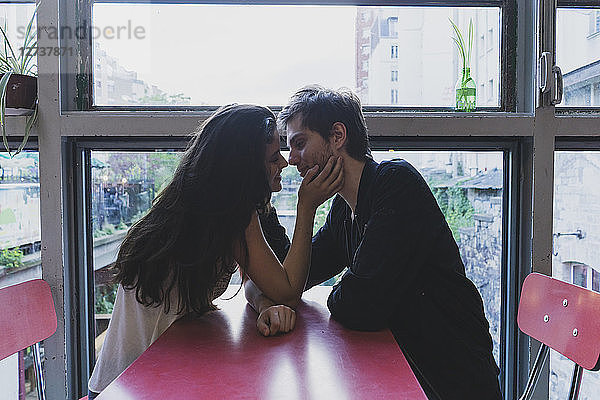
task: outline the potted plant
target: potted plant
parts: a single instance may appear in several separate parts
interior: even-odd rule
[[[4,146],[11,157],[19,153],[24,147],[28,139],[31,129],[37,118],[38,111],[37,104],[37,66],[35,62],[37,54],[37,36],[36,31],[32,29],[37,10],[37,5],[25,31],[23,45],[17,49],[12,45],[4,29],[0,26],[0,31],[4,42],[0,49],[0,122]],[[6,131],[6,108],[25,109],[34,110],[27,117],[23,141],[13,155],[9,146]]]
[[[476,85],[470,74],[470,64],[474,33],[473,30],[473,22],[470,18],[468,30],[467,42],[465,42],[464,37],[455,23],[450,18],[450,22],[457,37],[452,37],[458,48],[460,57],[462,61],[462,72],[459,77],[455,87],[455,93],[456,97],[455,110],[466,112],[474,111],[476,106]]]

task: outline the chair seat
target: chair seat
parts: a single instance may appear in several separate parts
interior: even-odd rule
[[[525,333],[547,345],[588,370],[598,370],[600,366],[600,319],[598,315],[600,308],[600,294],[538,273],[532,273],[524,280],[517,319],[519,328]]]

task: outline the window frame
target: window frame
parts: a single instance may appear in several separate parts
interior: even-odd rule
[[[76,265],[86,265],[84,273],[73,278],[79,283],[73,287],[86,287],[87,291],[79,291],[79,312],[82,323],[78,326],[79,332],[72,332],[72,336],[79,335],[79,342],[88,342],[88,351],[78,354],[79,360],[73,360],[73,368],[77,368],[80,374],[75,384],[83,391],[94,364],[93,352],[94,338],[91,329],[94,323],[94,294],[93,275],[93,243],[91,223],[91,169],[90,156],[92,151],[150,151],[158,149],[165,150],[184,150],[189,138],[181,136],[166,138],[154,137],[107,137],[97,138],[72,136],[67,139],[67,145],[78,160],[67,164],[72,165],[74,197],[76,205],[73,210],[83,210],[79,217],[80,231],[71,230],[70,243],[77,243],[76,238],[83,236],[85,240],[79,240],[79,249],[74,249],[73,256],[81,254],[86,256],[70,261]],[[519,159],[518,155],[522,140],[518,136],[507,138],[488,137],[475,139],[468,137],[430,137],[425,141],[416,137],[380,136],[372,138],[371,150],[387,150],[391,148],[400,151],[422,150],[435,151],[500,151],[504,152],[503,171],[504,176],[503,191],[502,237],[503,243],[501,254],[501,286],[500,365],[517,365],[515,348],[517,344],[514,328],[507,317],[510,309],[515,309],[517,302],[516,291],[510,288],[520,285],[511,272],[519,269],[510,267],[511,263],[517,263],[518,254],[514,250],[519,246],[509,246],[508,243],[517,243],[517,232],[514,226],[516,207],[519,197],[511,188],[516,188],[515,180],[520,178],[513,171],[518,170]],[[505,387],[512,387],[513,375],[514,368],[502,368],[500,379]],[[72,271],[81,271],[81,268],[73,268]],[[71,341],[74,347],[76,341]]]
[[[555,52],[555,3],[551,0],[540,0],[538,8],[534,0],[506,2],[512,13],[502,12],[501,56],[503,65],[508,64],[501,72],[502,88],[512,87],[503,112],[480,112],[465,114],[426,109],[364,109],[373,141],[391,136],[400,141],[414,141],[427,144],[440,137],[451,141],[460,137],[479,143],[498,138],[517,141],[512,157],[510,174],[512,185],[506,186],[515,210],[510,216],[512,238],[507,242],[509,263],[518,267],[507,270],[507,298],[515,300],[506,304],[506,316],[516,316],[517,298],[524,277],[531,271],[552,273],[548,257],[552,250],[551,240],[552,234],[553,157],[556,144],[561,146],[563,139],[574,140],[587,149],[600,134],[599,116],[591,114],[565,114],[548,104],[548,95],[539,95],[535,82],[536,60],[542,51]],[[40,185],[44,192],[41,208],[43,278],[51,285],[57,311],[58,330],[44,343],[48,358],[44,366],[47,380],[54,383],[46,388],[49,398],[78,398],[78,391],[86,384],[78,374],[73,346],[81,345],[78,328],[71,325],[71,316],[81,316],[82,306],[70,298],[81,293],[81,284],[70,273],[81,266],[82,254],[74,256],[73,245],[79,237],[70,231],[68,218],[77,206],[71,194],[75,185],[69,170],[80,162],[69,155],[69,141],[95,139],[110,140],[128,136],[130,140],[164,137],[185,137],[212,111],[188,109],[90,110],[86,108],[85,86],[91,83],[90,76],[75,60],[50,56],[38,59],[40,76],[47,75],[51,78],[39,80],[40,121],[30,140],[37,138],[40,150]],[[529,360],[535,358],[537,344],[517,329],[516,318],[506,318],[507,339],[514,344],[514,352],[505,354],[507,377],[502,384],[507,399],[516,399],[522,391],[528,374]],[[76,21],[86,12],[90,0],[79,0],[74,8],[67,0],[43,0],[38,10],[38,26],[56,26],[60,23]],[[501,4],[496,2],[426,0],[421,2],[385,1],[385,5],[461,5]],[[534,399],[548,399],[549,376],[547,371],[541,374]],[[19,132],[24,123],[24,117],[8,117],[9,132]],[[40,35],[39,46],[58,46],[66,43]],[[78,57],[86,59],[86,43],[77,43]],[[568,4],[597,6],[598,1],[572,1]],[[60,107],[72,97],[80,102],[71,107]],[[164,0],[160,3],[181,4],[183,0]]]
[[[335,5],[375,6],[487,7],[498,7],[500,11],[500,66],[499,79],[501,83],[499,93],[499,107],[480,107],[474,112],[531,112],[532,108],[526,104],[519,104],[517,90],[518,71],[517,70],[517,0],[383,0],[317,0],[313,1],[301,0],[252,0],[248,1],[234,0],[100,0],[77,0],[77,11],[68,10],[69,15],[62,19],[62,25],[69,22],[71,26],[91,25],[92,3],[105,4],[141,3],[146,4],[239,4],[262,5]],[[176,111],[197,112],[214,111],[218,106],[93,106],[93,78],[92,39],[79,41],[73,39],[63,39],[62,46],[78,48],[79,59],[75,63],[73,58],[61,57],[62,69],[70,72],[61,75],[61,85],[65,88],[61,96],[62,111],[86,111],[90,112],[103,111]],[[369,111],[422,112],[446,112],[453,111],[453,107],[414,106],[368,106],[364,109]],[[399,57],[399,48],[394,56],[392,49],[391,60]],[[280,106],[270,104],[270,108],[278,111]],[[68,0],[54,0],[66,3]],[[533,90],[529,84],[528,89]]]

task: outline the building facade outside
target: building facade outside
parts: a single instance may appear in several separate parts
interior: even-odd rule
[[[473,21],[474,33],[470,69],[477,86],[477,107],[497,107],[499,103],[499,11],[495,9],[462,9],[442,8],[388,7],[358,7],[356,21],[356,90],[363,104],[378,105],[453,107],[455,100],[455,86],[462,69],[462,62],[458,56],[458,50],[452,39],[453,33],[450,20],[454,21],[465,35],[468,30],[469,22]]]
[[[600,9],[559,9],[557,13],[557,65],[562,69],[564,91],[563,100],[560,106],[588,107],[600,106]]]

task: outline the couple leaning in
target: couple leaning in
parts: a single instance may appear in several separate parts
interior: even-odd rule
[[[211,302],[224,292],[234,271],[240,270],[247,300],[258,313],[257,328],[265,337],[292,330],[297,317],[293,309],[306,289],[330,279],[348,267],[338,284],[334,286],[327,302],[332,317],[350,329],[368,330],[390,329],[429,399],[500,399],[499,370],[492,355],[492,344],[480,294],[467,278],[454,238],[426,182],[412,165],[402,160],[377,163],[371,158],[365,121],[358,98],[350,92],[312,86],[297,91],[276,118],[268,108],[252,105],[231,105],[220,108],[195,133],[176,170],[173,179],[157,197],[148,213],[130,228],[120,248],[114,268],[118,288],[115,307],[99,357],[89,383],[90,399],[106,387],[176,320],[187,313],[200,314],[216,309]],[[287,237],[270,202],[271,193],[282,190],[280,173],[289,163],[280,154],[280,135],[285,136],[290,149],[289,164],[297,167],[303,179],[298,191],[297,217],[292,240]],[[313,238],[312,233],[316,208],[332,196],[336,195],[325,223]]]

